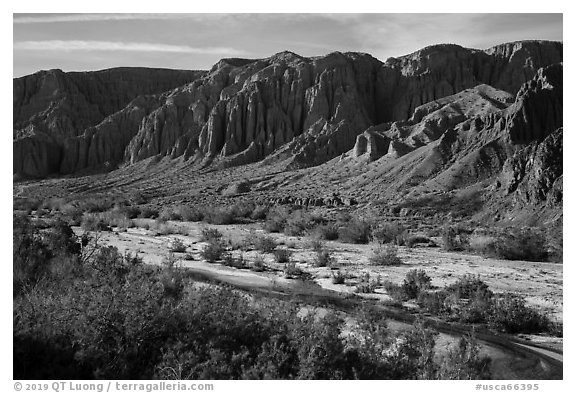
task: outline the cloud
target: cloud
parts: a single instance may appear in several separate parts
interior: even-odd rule
[[[72,51],[121,51],[144,52],[160,52],[183,53],[208,55],[207,54],[230,56],[234,56],[245,55],[246,53],[236,49],[224,47],[194,47],[183,45],[176,45],[153,43],[129,42],[97,41],[69,40],[49,40],[47,41],[24,41],[14,43],[14,50],[47,51],[61,51],[65,52]]]
[[[26,14],[22,14],[14,15],[13,22],[15,24],[61,23],[90,22],[141,20],[183,20],[187,19],[204,20],[220,19],[229,16],[226,14],[205,14],[201,13],[197,14],[155,14],[134,13],[130,14],[56,14],[35,15],[31,16]]]

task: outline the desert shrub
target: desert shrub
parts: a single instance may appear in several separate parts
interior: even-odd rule
[[[210,208],[206,208],[204,212],[204,221],[209,222],[207,223],[218,225],[229,225],[235,223],[236,217],[232,208],[228,207],[214,207]]]
[[[81,250],[81,245],[78,238],[73,231],[69,224],[61,219],[58,219],[53,222],[50,228],[43,234],[43,240],[48,246],[51,252],[55,255],[66,254],[75,255],[79,255]]]
[[[318,267],[330,267],[334,265],[336,261],[330,250],[322,249],[317,251],[316,251],[313,262],[313,266]]]
[[[235,218],[236,217],[243,218],[247,218],[251,217],[257,206],[254,202],[250,201],[238,201],[231,206],[231,211]]]
[[[387,280],[383,282],[383,286],[389,296],[395,301],[401,303],[405,301],[409,300],[404,291],[403,285],[399,285],[392,282],[388,280]]]
[[[275,206],[270,208],[266,216],[266,219],[263,226],[264,229],[269,232],[282,232],[286,224],[290,211],[288,207],[282,206]]]
[[[328,224],[324,224],[317,226],[314,230],[314,235],[320,239],[329,240],[337,240],[339,235],[338,228],[338,226],[334,223],[330,223]]]
[[[136,206],[117,204],[113,208],[112,212],[117,215],[125,217],[128,219],[132,219],[137,218],[140,214],[141,213],[140,209]]]
[[[335,284],[344,284],[346,279],[346,274],[344,274],[340,271],[336,271],[338,272],[333,272],[331,276],[332,276],[332,283]]]
[[[353,219],[344,226],[339,228],[339,239],[344,242],[350,243],[361,244],[365,244],[369,242],[371,235],[371,226],[369,222],[363,220],[357,219]]]
[[[284,271],[285,277],[290,279],[294,278],[298,278],[302,276],[303,275],[303,271],[298,266],[297,267],[295,262],[289,262],[284,265]]]
[[[376,288],[382,284],[379,275],[375,279],[371,277],[369,273],[365,272],[360,275],[358,283],[356,285],[355,292],[360,293],[374,293]]]
[[[418,293],[417,302],[418,306],[431,314],[436,315],[450,314],[452,310],[449,305],[450,303],[446,301],[449,294],[445,291],[437,291],[433,292],[429,291],[421,291]]]
[[[509,228],[505,232],[498,234],[495,240],[486,244],[479,251],[489,256],[511,260],[545,261],[548,257],[547,245],[545,236],[535,229],[523,228],[525,229]]]
[[[480,347],[474,335],[468,335],[460,338],[456,347],[449,350],[442,360],[437,375],[438,379],[455,380],[469,380],[490,379],[490,359],[485,356],[479,356]]]
[[[180,269],[176,267],[177,259],[171,251],[168,256],[164,259],[162,263],[164,267],[159,275],[159,282],[162,286],[164,292],[164,296],[173,299],[180,299],[184,291],[184,278]]]
[[[175,216],[180,218],[179,219],[183,221],[194,222],[202,221],[204,217],[204,214],[201,209],[194,207],[186,205],[178,205],[173,208],[173,212]]]
[[[111,227],[116,227],[122,229],[134,227],[133,221],[126,216],[125,213],[120,210],[114,210],[101,213],[96,214],[107,224]]]
[[[227,249],[224,243],[220,240],[212,240],[201,250],[201,255],[207,262],[212,263],[222,259],[225,255],[227,253]]]
[[[248,267],[248,266],[244,258],[243,254],[238,254],[240,255],[236,256],[231,252],[226,252],[222,258],[223,264],[227,266],[232,267],[239,269],[244,269]]]
[[[266,218],[269,208],[268,206],[263,205],[259,205],[254,208],[250,215],[250,218],[254,220],[262,220]]]
[[[81,226],[84,231],[110,231],[111,229],[108,223],[107,224],[101,216],[90,213],[85,213],[82,217]]]
[[[321,239],[317,238],[312,238],[309,243],[309,247],[315,252],[317,252],[321,251],[325,248],[325,244]]]
[[[372,239],[376,242],[380,244],[390,243],[398,245],[402,245],[404,243],[403,239],[403,235],[407,229],[401,224],[396,222],[390,222],[381,224],[372,229],[371,234]]]
[[[406,238],[405,242],[406,246],[411,248],[413,247],[417,244],[426,244],[430,246],[435,246],[435,244],[429,237],[422,235],[411,235]]]
[[[469,240],[469,231],[464,229],[459,226],[452,226],[448,225],[443,228],[442,235],[444,249],[448,251],[459,251],[464,250],[468,248]]]
[[[483,291],[476,291],[471,297],[465,305],[461,306],[458,312],[458,317],[461,322],[472,323],[486,323],[492,311],[493,300],[491,292]]]
[[[179,213],[173,206],[166,206],[161,209],[160,213],[158,218],[163,221],[181,221],[182,217]]]
[[[558,225],[553,226],[547,230],[546,235],[547,242],[548,248],[548,262],[561,263],[563,262],[563,228],[561,220]]]
[[[402,285],[404,291],[406,295],[409,299],[416,299],[421,291],[429,289],[431,285],[431,280],[424,270],[420,269],[411,269],[406,275]]]
[[[201,229],[201,240],[207,242],[209,242],[213,240],[217,240],[222,239],[223,235],[218,229],[212,228],[205,228],[207,227]]]
[[[43,205],[43,201],[38,198],[27,198],[17,197],[13,199],[13,210],[20,210],[30,212],[39,208]]]
[[[253,271],[260,272],[265,271],[267,266],[266,265],[264,258],[262,255],[258,254],[259,255],[256,255],[252,263],[251,267]]]
[[[454,283],[446,287],[445,290],[449,292],[455,293],[458,298],[463,299],[471,299],[475,295],[480,294],[484,294],[489,297],[491,297],[492,293],[490,290],[488,285],[477,276],[468,274],[461,277]]]
[[[324,221],[322,217],[314,215],[303,209],[293,211],[289,216],[288,216],[284,225],[284,234],[291,236],[298,236],[302,235],[306,232],[310,231]]]
[[[177,238],[176,238],[172,240],[170,247],[170,251],[174,253],[182,253],[186,252],[187,247],[181,239]]]
[[[151,207],[145,206],[147,207],[142,207],[140,210],[139,218],[154,218],[152,219],[158,218],[160,213],[157,209]]]
[[[527,307],[523,298],[511,294],[507,294],[503,296],[495,299],[494,301],[489,319],[489,325],[494,328],[511,334],[520,333],[537,333],[547,331],[550,326],[550,321],[547,317],[531,307]]]
[[[273,251],[275,260],[278,263],[286,263],[290,262],[291,257],[292,253],[290,250],[284,249],[277,249]]]
[[[13,218],[13,288],[14,294],[21,293],[25,287],[36,284],[46,275],[49,270],[49,260],[52,256],[52,254],[47,246],[42,240],[41,236],[37,229],[33,227],[28,217],[15,215]]]
[[[105,197],[90,197],[83,200],[77,201],[78,207],[82,212],[93,213],[100,213],[105,212],[109,210],[117,203],[114,199]]]
[[[254,240],[254,247],[258,250],[264,253],[273,253],[277,246],[276,242],[272,237],[268,236],[261,235],[256,237]]]
[[[393,245],[389,245],[385,248],[379,245],[373,249],[371,254],[369,255],[368,260],[371,265],[380,266],[389,266],[398,265],[402,264],[402,260],[397,254],[397,247]]]

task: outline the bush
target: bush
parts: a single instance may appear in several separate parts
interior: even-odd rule
[[[443,245],[445,250],[450,251],[459,251],[467,249],[469,246],[469,237],[468,239],[469,232],[458,226],[444,226],[442,233]]]
[[[506,232],[498,235],[494,242],[488,243],[479,251],[490,256],[500,258],[511,260],[544,261],[548,260],[548,253],[545,236],[536,230],[527,228],[523,229],[508,228]]]
[[[336,224],[332,223],[330,224],[326,224],[320,225],[315,228],[314,233],[318,238],[326,240],[337,240],[339,235],[338,227]]]
[[[290,211],[287,207],[281,206],[275,206],[270,208],[266,216],[266,220],[263,226],[264,229],[269,232],[282,232],[286,224]]]
[[[391,223],[385,223],[378,226],[371,231],[371,236],[373,240],[380,244],[390,243],[398,245],[403,245],[403,235],[407,229],[404,226],[396,222]]]
[[[474,295],[479,294],[486,294],[486,296],[491,297],[492,293],[489,289],[488,285],[479,278],[481,277],[468,274],[459,278],[455,283],[450,285],[445,288],[448,292],[451,292],[456,294],[458,298],[463,299],[471,299]]]
[[[298,236],[302,235],[306,232],[311,230],[321,223],[323,220],[323,218],[310,214],[307,210],[296,210],[288,216],[284,225],[284,234],[291,236]]]
[[[201,255],[207,262],[212,263],[222,259],[225,254],[226,254],[227,250],[224,243],[220,240],[212,240],[201,250]]]
[[[336,261],[332,254],[329,250],[320,250],[316,251],[315,257],[313,263],[314,267],[330,267],[334,265]]]
[[[181,239],[177,238],[176,238],[172,240],[170,248],[170,251],[176,253],[181,253],[186,252],[186,249],[187,247]]]
[[[201,233],[201,240],[207,242],[213,241],[214,240],[218,240],[222,239],[223,235],[218,229],[206,228],[202,228]]]
[[[243,269],[247,268],[247,265],[244,259],[244,257],[241,253],[238,257],[236,257],[230,252],[226,252],[223,257],[222,260],[223,260],[223,264],[227,266],[232,267],[239,269]]]
[[[426,244],[429,246],[436,246],[436,245],[429,237],[422,235],[411,235],[406,238],[405,243],[407,247],[411,248],[415,246],[417,244]]]
[[[379,244],[375,249],[372,250],[372,254],[369,256],[368,260],[371,265],[380,266],[391,266],[403,264],[401,258],[397,256],[397,247],[392,245],[388,245],[385,249]]]
[[[450,302],[446,301],[449,295],[448,292],[444,291],[431,292],[427,291],[420,291],[417,298],[417,303],[419,307],[430,313],[434,315],[438,315],[449,314],[452,312],[452,308],[450,306]]]
[[[295,262],[289,262],[284,265],[284,271],[285,277],[290,279],[297,278],[301,277],[303,275],[303,271],[297,266]]]
[[[265,271],[267,266],[266,265],[264,258],[262,255],[258,254],[254,259],[253,263],[252,264],[252,270],[259,272]]]
[[[259,205],[260,206],[256,206],[250,215],[250,218],[254,220],[262,220],[266,218],[269,209],[267,206]]]
[[[159,217],[159,212],[157,209],[150,207],[142,207],[140,211],[139,218],[152,218],[154,219]]]
[[[184,205],[180,205],[173,208],[174,215],[183,221],[196,222],[204,220],[204,213],[200,209],[193,207]]]
[[[438,372],[438,378],[449,380],[469,380],[490,379],[490,359],[485,356],[480,356],[479,352],[480,348],[474,335],[468,335],[460,338],[456,348],[450,349],[448,353],[444,356]]]
[[[383,286],[389,296],[395,301],[399,303],[401,303],[407,300],[409,300],[405,293],[403,286],[394,283],[388,280],[384,281]]]
[[[256,249],[264,253],[272,253],[276,249],[277,245],[276,241],[271,237],[269,236],[257,236],[254,241],[254,245]]]
[[[337,271],[335,274],[333,271],[332,276],[332,283],[335,284],[339,285],[340,284],[344,284],[346,279],[346,274],[344,274],[340,271]]]
[[[323,250],[325,247],[325,245],[323,241],[318,238],[315,238],[310,241],[309,246],[314,252],[318,252]]]
[[[111,229],[109,225],[99,216],[89,213],[84,213],[83,217],[82,215],[81,227],[85,232],[92,231],[97,231],[95,232],[104,231],[110,231]]]
[[[220,208],[206,209],[204,213],[204,221],[212,224],[219,225],[229,225],[235,223],[235,216],[233,212],[232,208],[226,207],[222,207]]]
[[[376,288],[381,285],[380,275],[375,279],[371,279],[370,274],[366,272],[361,275],[355,289],[356,293],[374,293]]]
[[[431,285],[431,280],[424,270],[420,269],[411,269],[406,275],[402,286],[405,293],[408,299],[416,299],[421,291],[429,289]]]
[[[339,239],[344,242],[350,243],[361,244],[366,244],[369,242],[371,235],[371,225],[367,221],[356,219],[354,219],[339,229]]]
[[[550,327],[550,321],[546,316],[531,308],[526,306],[524,299],[510,294],[507,294],[502,297],[495,299],[489,319],[489,325],[494,328],[511,334],[520,333],[537,333],[547,331]]]
[[[278,249],[274,250],[274,256],[277,263],[286,263],[290,262],[292,252],[286,249]]]

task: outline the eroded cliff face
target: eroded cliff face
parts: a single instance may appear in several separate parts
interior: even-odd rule
[[[244,162],[264,158],[283,145],[289,144],[292,155],[305,166],[320,163],[351,148],[356,135],[374,122],[376,107],[374,87],[380,62],[368,55],[334,53],[322,58],[307,59],[289,52],[283,52],[270,58],[236,66],[224,60],[216,65],[208,76],[184,89],[173,92],[164,105],[148,117],[126,150],[127,160],[132,162],[157,154],[172,154],[199,155],[206,160],[229,157]],[[182,146],[175,150],[170,150],[177,145]],[[312,143],[316,148],[310,149]]]
[[[484,83],[513,94],[543,66],[562,61],[562,44],[549,42],[521,42],[501,45],[484,51],[463,48],[455,45],[438,45],[383,63],[369,55],[356,53],[333,53],[323,57],[305,58],[287,51],[262,60],[228,59],[220,61],[207,73],[156,70],[154,74],[137,71],[112,70],[81,74],[50,71],[14,80],[15,172],[44,177],[48,173],[71,173],[87,168],[113,166],[122,163],[133,163],[157,155],[193,159],[206,165],[216,161],[226,165],[238,165],[263,159],[286,161],[288,169],[321,164],[353,148],[358,136],[370,127],[396,121],[405,121],[413,114],[412,124],[423,124],[422,129],[410,131],[412,140],[400,140],[389,135],[375,139],[370,133],[364,134],[373,159],[385,151],[400,156],[419,146],[437,140],[444,131],[461,121],[461,115],[432,117],[440,108],[426,108],[422,105]],[[498,104],[499,97],[480,91],[493,106],[508,106],[508,102]],[[49,146],[58,146],[48,160],[43,159]],[[522,122],[519,116],[510,126],[518,130]],[[34,143],[19,141],[25,137],[32,138]],[[136,96],[150,94],[138,102]],[[24,165],[24,150],[28,164]]]
[[[501,176],[502,188],[505,194],[512,195],[515,201],[522,206],[529,204],[545,203],[551,207],[561,206],[562,200],[563,154],[563,129],[560,128],[549,134],[541,143],[534,142],[517,152],[505,162]]]
[[[418,106],[481,84],[486,84],[515,95],[522,84],[533,78],[539,68],[562,61],[563,48],[562,43],[541,41],[522,41],[499,45],[484,51],[465,48],[455,45],[437,45],[425,48],[412,54],[398,58],[391,58],[386,61],[379,76],[379,88],[383,109],[380,113],[379,122],[407,119]]]
[[[42,71],[28,76],[14,79],[13,84],[14,167],[12,171],[26,176],[41,177],[51,173],[69,173],[86,167],[72,162],[70,156],[81,155],[76,161],[99,165],[105,162],[88,158],[87,154],[90,149],[74,138],[83,136],[85,141],[90,139],[83,134],[93,134],[91,127],[97,126],[100,122],[109,123],[116,120],[108,117],[128,106],[132,100],[143,95],[158,94],[190,82],[205,74],[205,72],[138,68],[118,68],[93,72],[75,72],[67,73],[57,70]],[[99,139],[101,144],[100,151],[114,148],[115,139],[105,140],[106,134],[118,139],[117,133],[104,131]],[[123,134],[125,128],[119,124],[115,127]],[[118,159],[122,159],[124,154],[120,154]]]

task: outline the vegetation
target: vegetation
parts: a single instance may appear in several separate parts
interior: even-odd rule
[[[286,263],[290,262],[291,257],[292,253],[290,250],[284,249],[278,249],[274,250],[274,257],[277,263]]]
[[[398,265],[402,264],[402,260],[397,254],[397,247],[393,245],[388,245],[385,249],[379,244],[372,252],[368,259],[370,264],[376,266],[389,266]]]
[[[321,249],[316,251],[315,256],[313,263],[314,267],[329,267],[333,266],[336,262],[336,261],[330,250],[325,249]]]
[[[357,219],[353,219],[339,229],[339,239],[344,242],[351,243],[362,244],[366,244],[370,241],[371,233],[371,224],[365,220]]]
[[[227,253],[227,249],[223,241],[219,239],[213,239],[201,250],[201,255],[207,262],[212,263],[222,259],[225,255]]]
[[[273,237],[260,235],[261,236],[257,236],[254,240],[254,247],[258,250],[264,253],[272,253],[276,250],[277,244],[275,240],[272,238]]]
[[[170,247],[170,251],[174,253],[182,253],[186,252],[187,247],[181,239],[177,238],[176,238],[172,240]]]

